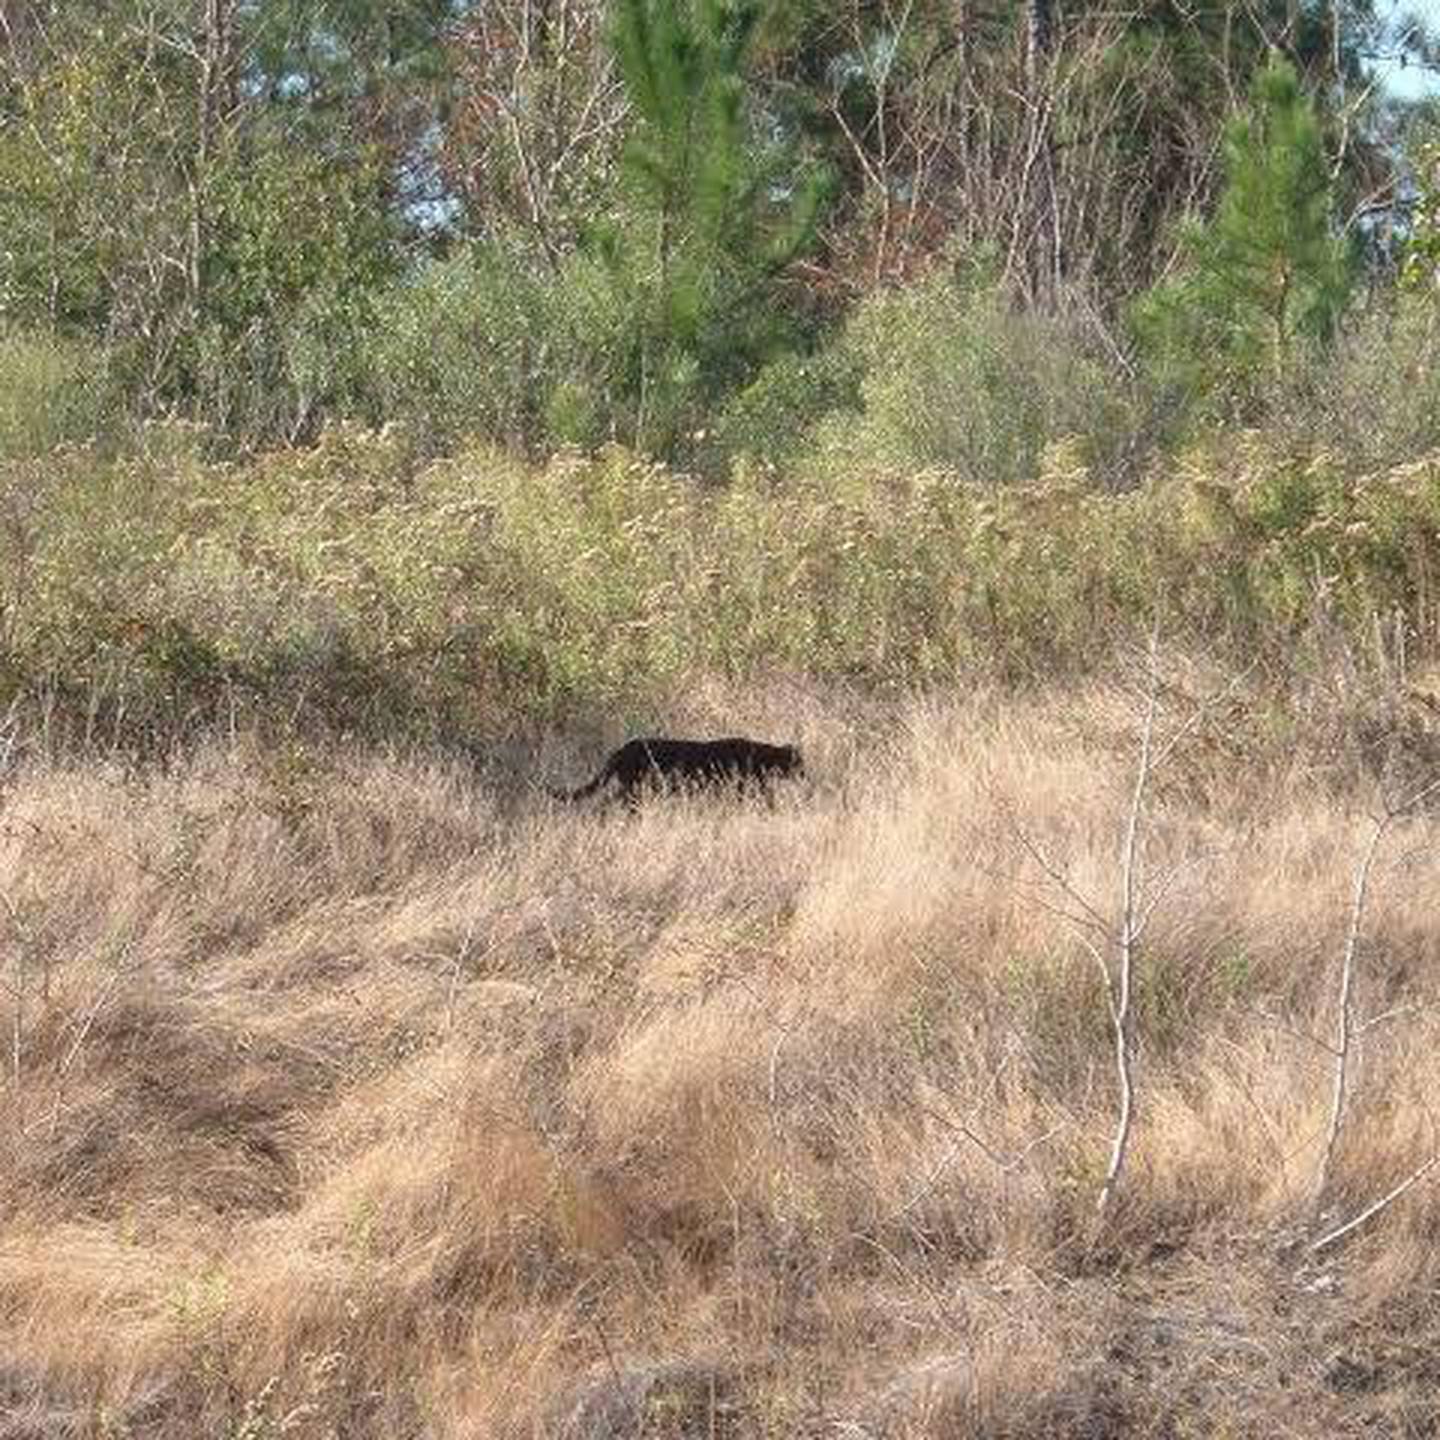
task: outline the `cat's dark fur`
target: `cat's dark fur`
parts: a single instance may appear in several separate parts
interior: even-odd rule
[[[626,804],[635,805],[646,791],[716,789],[728,786],[767,790],[772,779],[803,775],[803,761],[796,746],[770,744],[739,737],[705,741],[660,737],[632,738],[609,755],[595,778],[574,790],[550,790],[555,799],[578,802],[613,785]]]

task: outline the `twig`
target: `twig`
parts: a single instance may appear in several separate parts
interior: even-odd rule
[[[69,1071],[77,1059],[89,1033],[122,976],[129,973],[128,966],[117,962],[85,1013],[56,1071],[56,1089],[49,1122],[50,1136],[54,1138],[58,1130],[60,1115],[63,1108],[65,1086]]]
[[[1165,741],[1156,752],[1152,765],[1152,771],[1165,763],[1183,739],[1195,729],[1218,706],[1236,692],[1240,685],[1258,666],[1258,660],[1254,660],[1233,675],[1227,684],[1214,694],[1205,698],[1196,705],[1190,714]]]
[[[1252,1007],[1249,1012],[1260,1020],[1293,1039],[1322,1050],[1332,1055],[1336,1052],[1328,1039],[1291,1027],[1274,1014],[1258,1007]]]
[[[1337,1243],[1358,1227],[1387,1207],[1415,1185],[1440,1162],[1440,1152],[1433,1155],[1392,1190],[1362,1211],[1352,1219],[1313,1242],[1310,1247],[1311,1253],[1318,1253]]]
[[[16,753],[19,747],[21,731],[19,720],[19,701],[17,697],[12,702],[0,723],[0,781],[4,780],[12,769]]]
[[[978,873],[986,877],[1026,891],[1035,904],[1048,913],[1062,919],[1079,931],[1092,930],[1108,938],[1110,928],[1098,915],[1068,908],[1046,898],[1041,883],[1020,874],[981,864],[977,866]],[[1053,883],[1065,893],[1065,880],[1052,876]],[[1091,909],[1081,896],[1076,895],[1077,904],[1085,904],[1085,911]],[[1020,838],[1024,834],[1017,828],[1014,833]]]
[[[1078,924],[1087,924],[1108,934],[1109,925],[1097,909],[1072,883],[1064,872],[1054,864],[1034,840],[1014,819],[1007,806],[1006,816],[1012,830],[1026,851],[1051,881],[1080,906],[1084,913],[1084,919],[1074,916],[1063,910],[1054,911]]]
[[[1152,892],[1144,903],[1136,922],[1135,937],[1137,941],[1142,937],[1153,915],[1162,902],[1169,896],[1176,881],[1188,871],[1198,867],[1201,857],[1193,856],[1176,864],[1159,878]]]
[[[1032,1151],[1052,1139],[1062,1128],[1060,1122],[1029,1141],[1024,1147],[1007,1158],[979,1137],[968,1124],[950,1119],[927,1107],[922,1107],[925,1113],[957,1133],[959,1137],[931,1168],[914,1193],[891,1213],[890,1220],[898,1220],[912,1210],[933,1191],[945,1172],[954,1161],[967,1141],[982,1153],[1000,1173],[1008,1176],[1015,1174]]]
[[[1363,1034],[1373,1028],[1397,1019],[1425,1013],[1430,1007],[1420,1004],[1412,1004],[1393,1008],[1369,1018],[1357,1027],[1358,1033]]]
[[[1274,1153],[1287,1194],[1292,1190],[1288,1163],[1295,1150],[1288,1153],[1281,1141],[1270,1118],[1254,1095],[1248,1076],[1237,1066],[1226,1072],[1232,1086],[1254,1113]],[[1221,1035],[1217,1042],[1222,1048],[1233,1053],[1238,1061],[1247,1065],[1251,1057],[1241,1046]]]
[[[24,1115],[22,1081],[25,1019],[25,1006],[30,978],[26,961],[29,937],[17,905],[8,893],[0,890],[0,902],[8,916],[15,936],[14,980],[0,986],[13,996],[14,1004],[11,1031],[11,1065],[16,1103],[17,1130],[24,1132]]]

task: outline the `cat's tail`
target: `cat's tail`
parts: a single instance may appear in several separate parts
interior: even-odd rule
[[[596,777],[587,783],[575,789],[565,789],[545,786],[545,792],[550,798],[563,803],[574,803],[587,798],[598,791],[610,777],[608,771],[602,770]]]

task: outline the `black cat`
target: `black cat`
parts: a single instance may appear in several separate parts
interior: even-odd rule
[[[728,787],[767,790],[774,778],[802,776],[805,768],[799,751],[795,746],[770,744],[737,737],[707,741],[654,737],[631,739],[610,754],[595,778],[574,790],[550,790],[551,797],[570,802],[586,799],[614,783],[622,800],[634,806],[647,790],[695,790]]]

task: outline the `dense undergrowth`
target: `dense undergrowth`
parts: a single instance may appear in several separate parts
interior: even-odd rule
[[[1168,641],[1289,679],[1337,663],[1402,680],[1440,645],[1440,456],[1366,472],[1338,457],[1243,434],[1158,461],[1145,484],[1119,494],[1092,479],[1079,443],[1051,445],[1031,482],[978,488],[943,470],[834,477],[743,468],[729,485],[707,485],[619,450],[532,466],[484,448],[433,461],[416,457],[403,429],[329,431],[316,447],[224,463],[204,459],[203,435],[161,426],[140,451],[110,456],[84,445],[3,463],[0,478],[0,703],[38,704],[64,733],[142,745],[246,715],[303,715],[372,734],[459,741],[555,722],[653,714],[702,676],[732,682],[788,673],[899,691],[987,678],[1026,684],[1103,670],[1119,644],[1156,626]]]

